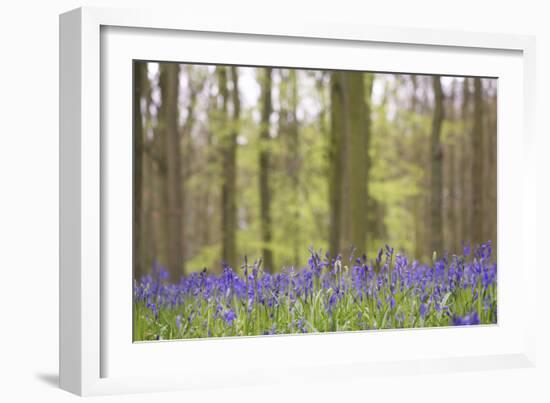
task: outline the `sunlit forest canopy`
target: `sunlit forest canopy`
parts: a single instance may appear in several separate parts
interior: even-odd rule
[[[134,195],[134,277],[149,273],[155,263],[166,268],[175,282],[182,275],[205,268],[219,273],[223,262],[238,269],[246,256],[249,262],[261,258],[264,270],[276,272],[285,267],[306,265],[310,248],[348,257],[353,249],[372,258],[385,243],[420,261],[429,261],[433,254],[458,253],[464,244],[491,241],[496,252],[497,80],[488,78],[433,76],[429,75],[143,62],[134,62]]]

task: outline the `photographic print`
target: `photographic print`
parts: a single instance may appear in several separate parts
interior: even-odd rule
[[[142,61],[133,61],[133,340],[137,341],[244,336],[255,336],[497,324],[497,78],[476,77]]]

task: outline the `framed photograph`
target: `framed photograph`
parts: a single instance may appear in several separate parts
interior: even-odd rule
[[[534,256],[528,252],[535,233],[533,147],[534,39],[526,36],[371,27],[310,21],[282,28],[270,21],[217,21],[156,11],[83,8],[60,16],[60,383],[63,388],[82,395],[197,388],[302,380],[380,374],[526,367],[534,364]]]

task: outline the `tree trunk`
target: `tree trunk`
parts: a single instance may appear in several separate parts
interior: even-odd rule
[[[367,178],[368,165],[367,154],[368,134],[366,128],[366,115],[365,96],[364,77],[363,73],[357,72],[347,72],[348,89],[349,99],[345,106],[347,106],[349,150],[348,159],[349,163],[347,175],[349,176],[349,188],[348,188],[350,204],[347,210],[349,213],[349,246],[355,247],[359,253],[364,253],[366,244]]]
[[[425,225],[423,218],[424,214],[423,192],[421,192],[413,197],[412,210],[413,208],[414,236],[414,258],[419,260],[423,258],[425,251],[424,233]],[[414,142],[413,151],[412,149],[413,160],[419,168],[422,167],[423,151],[421,147],[422,143],[419,126],[415,119],[413,122],[413,136],[418,140]],[[410,75],[411,79],[412,89],[413,89],[410,108],[414,115],[419,114],[418,107],[419,100],[417,96],[418,86],[417,75]],[[419,188],[423,187],[422,179],[419,179],[416,184]]]
[[[161,74],[160,79],[162,103],[161,107],[162,111],[161,116],[163,126],[164,148],[164,155],[166,166],[165,212],[166,226],[167,266],[171,281],[178,281],[181,275],[185,274],[182,250],[182,228],[183,224],[182,209],[182,186],[180,152],[180,140],[178,124],[179,65],[174,63],[161,64]]]
[[[224,262],[233,268],[237,266],[236,251],[236,203],[235,199],[236,191],[236,145],[237,131],[240,115],[240,105],[238,89],[238,75],[235,67],[231,67],[231,77],[233,84],[232,97],[233,111],[232,122],[228,116],[227,105],[229,97],[227,86],[227,69],[219,66],[218,71],[220,94],[222,98],[221,123],[221,134],[220,139],[222,151],[222,162],[223,166],[222,173],[222,258]]]
[[[463,229],[464,211],[462,211],[462,200],[465,196],[465,190],[463,187],[463,183],[462,176],[464,176],[463,147],[463,141],[464,133],[460,133],[460,128],[454,135],[453,150],[454,148],[454,162],[452,165],[452,176],[454,190],[452,204],[452,218],[454,225],[453,233],[454,239],[453,250],[456,254],[460,249],[462,240]],[[461,115],[456,105],[456,101],[458,92],[458,83],[455,79],[455,84],[453,87],[453,114],[455,125],[461,120]]]
[[[368,159],[368,131],[367,108],[365,102],[365,78],[363,73],[355,72],[334,72],[331,77],[331,135],[329,145],[330,169],[329,181],[330,203],[330,251],[333,256],[355,247],[361,253],[365,252],[366,242]]]
[[[181,162],[182,174],[182,188],[187,190],[187,182],[192,179],[195,172],[196,156],[199,151],[195,144],[191,135],[195,121],[195,109],[197,101],[197,93],[201,91],[203,83],[198,83],[193,79],[194,71],[191,65],[181,66],[180,75],[185,74],[185,78],[187,82],[188,103],[186,109],[186,118],[184,124],[179,128],[180,136],[180,155],[184,157]],[[198,223],[196,214],[194,214],[197,202],[196,193],[188,191],[182,193],[182,201],[181,214],[185,224],[182,229],[182,240],[181,249],[184,260],[188,257],[194,255],[200,238],[197,234]]]
[[[434,75],[433,79],[434,101],[434,111],[432,124],[431,143],[431,201],[430,205],[431,209],[431,246],[432,252],[442,253],[443,242],[442,225],[442,166],[443,156],[441,142],[441,129],[443,121],[443,95],[441,85],[440,77]]]
[[[488,232],[486,236],[486,240],[491,240],[494,256],[497,256],[497,199],[497,161],[497,96],[496,94],[497,88],[492,89],[496,92],[488,99],[489,105],[487,116],[488,116],[487,135],[490,139],[489,144],[488,160],[489,168],[489,180],[487,187],[489,190],[489,202],[487,214],[489,218],[488,223]]]
[[[458,145],[458,136],[454,129],[456,121],[455,105],[456,93],[456,80],[453,80],[450,94],[448,98],[446,113],[446,120],[451,123],[452,130],[449,134],[449,139],[446,143],[447,157],[444,162],[446,166],[446,176],[444,180],[445,193],[446,197],[445,208],[445,239],[444,246],[446,250],[452,252],[458,250],[459,243],[457,230],[458,226],[456,213],[459,209],[458,203],[459,189],[457,178],[457,167],[456,165]]]
[[[330,220],[329,233],[329,251],[333,257],[337,255],[341,252],[341,237],[343,190],[342,182],[344,171],[343,157],[342,156],[345,147],[346,127],[346,122],[344,112],[344,87],[341,72],[332,72],[330,80],[331,124],[330,136],[328,153],[330,166],[329,171]]]
[[[259,71],[264,74],[261,78],[261,127],[260,131],[259,176],[260,209],[262,244],[262,252],[264,269],[268,271],[274,271],[272,245],[272,228],[271,205],[270,177],[269,173],[271,152],[270,151],[270,135],[269,131],[270,125],[270,118],[272,111],[272,101],[271,97],[272,87],[272,68],[265,68]]]
[[[472,241],[476,244],[484,241],[483,237],[484,233],[483,226],[483,163],[484,155],[483,142],[483,124],[482,87],[480,78],[474,78],[474,116],[472,136],[472,141],[473,161],[471,174],[472,180],[472,220],[471,224],[472,236]]]
[[[472,138],[470,121],[471,117],[470,110],[470,99],[471,99],[469,86],[471,81],[465,77],[463,82],[462,101],[462,108],[461,117],[463,124],[463,129],[464,133],[461,137],[462,140],[460,144],[461,148],[461,161],[463,174],[460,176],[461,180],[461,220],[460,224],[461,230],[461,237],[460,242],[465,243],[472,239],[471,227],[472,215],[471,206],[472,194],[471,171],[472,151],[471,142]]]
[[[447,236],[445,242],[445,247],[447,251],[453,251],[457,250],[458,240],[456,235],[457,233],[456,211],[458,210],[456,203],[458,191],[457,189],[456,174],[456,147],[455,143],[452,143],[447,146],[448,152],[448,157],[445,161],[448,167],[447,186],[446,220],[447,220],[445,224]]]
[[[134,201],[133,206],[133,255],[134,278],[139,280],[144,273],[144,269],[142,265],[140,249],[141,243],[141,225],[142,203],[143,165],[143,140],[144,136],[143,123],[141,109],[141,102],[143,95],[143,89],[147,65],[146,63],[133,61],[133,68],[134,90],[133,104],[134,135],[134,157],[133,166],[134,170],[133,177],[133,197]]]
[[[143,171],[144,175],[144,180],[143,184],[146,189],[144,193],[144,204],[142,210],[142,235],[140,240],[142,251],[141,256],[142,268],[145,275],[151,269],[153,261],[157,256],[157,235],[154,217],[155,209],[153,195],[155,184],[154,162],[150,155],[146,154],[144,156],[144,167]]]
[[[374,237],[376,230],[375,228],[370,228],[369,214],[373,215],[373,211],[370,210],[369,206],[373,206],[373,210],[376,210],[376,205],[375,200],[371,198],[369,189],[371,162],[370,154],[372,131],[372,93],[375,77],[374,73],[365,73],[365,102],[364,113],[365,117],[364,121],[365,127],[364,131],[365,139],[365,149],[364,154],[366,170],[364,179],[365,185],[365,192],[364,233],[365,239],[364,244],[366,249],[359,251],[362,253],[366,251],[369,238]]]
[[[146,274],[150,271],[153,261],[157,256],[157,229],[154,216],[156,212],[154,199],[156,182],[155,161],[152,155],[152,149],[154,144],[154,133],[150,108],[153,102],[152,97],[152,85],[147,75],[148,70],[146,66],[144,70],[144,83],[142,90],[145,112],[143,121],[145,124],[143,133],[142,174],[141,227],[141,231],[139,243],[142,274]],[[147,135],[149,133],[153,134],[151,138]]]
[[[300,188],[300,154],[299,127],[297,115],[298,98],[297,81],[297,71],[292,68],[289,72],[290,92],[290,107],[291,121],[289,131],[289,138],[290,142],[289,146],[290,164],[289,163],[290,170],[292,201],[292,225],[291,232],[293,239],[293,255],[295,265],[299,265],[301,262],[300,252],[303,247],[300,235]]]

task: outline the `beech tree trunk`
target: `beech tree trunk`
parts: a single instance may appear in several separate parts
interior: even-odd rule
[[[443,105],[443,95],[441,85],[440,77],[436,76],[433,79],[434,101],[434,111],[432,124],[431,143],[431,156],[432,160],[431,169],[431,246],[432,252],[442,253],[443,241],[442,218],[442,181],[443,155],[441,141],[441,130],[444,116]]]
[[[344,247],[355,247],[358,253],[364,253],[366,245],[367,200],[368,156],[368,134],[366,124],[365,86],[363,73],[357,72],[347,72],[348,89],[349,99],[346,104],[347,108],[349,151],[347,160],[349,164],[348,168],[349,184],[348,188],[350,204],[347,210],[349,214],[348,219],[349,227],[348,244]]]
[[[185,273],[182,249],[182,229],[183,225],[182,212],[182,186],[180,152],[180,139],[178,127],[178,117],[179,65],[174,63],[161,64],[160,82],[161,90],[161,112],[163,119],[164,155],[166,163],[165,214],[165,237],[167,256],[166,265],[168,269],[171,281],[177,281]]]
[[[472,145],[473,159],[471,175],[472,179],[472,219],[471,223],[472,237],[472,241],[476,244],[484,242],[483,217],[483,160],[485,155],[483,147],[484,143],[483,138],[483,107],[481,79],[476,77],[474,80],[474,114],[472,136]]]
[[[462,104],[461,117],[463,124],[463,131],[460,144],[463,165],[460,177],[461,188],[462,194],[460,211],[461,209],[461,242],[469,242],[472,238],[471,226],[472,220],[472,211],[471,207],[472,189],[471,176],[472,168],[472,143],[471,145],[472,136],[471,132],[472,128],[470,121],[471,117],[470,106],[471,96],[469,87],[470,85],[470,79],[465,77],[463,82],[462,95]]]
[[[140,251],[141,241],[142,190],[143,176],[143,142],[144,134],[141,109],[141,103],[143,96],[143,89],[147,64],[133,61],[133,76],[135,92],[133,99],[133,116],[134,126],[133,130],[134,142],[134,156],[133,167],[134,171],[133,178],[133,196],[134,200],[133,207],[133,258],[134,278],[138,280],[141,278],[144,272]]]
[[[330,220],[329,233],[329,250],[332,256],[338,255],[341,251],[341,236],[342,218],[343,186],[342,182],[344,171],[344,165],[342,155],[345,150],[346,123],[344,112],[344,93],[345,89],[343,85],[342,72],[332,72],[330,80],[331,124],[330,139],[328,147],[329,162],[330,166],[329,173]]]
[[[271,157],[270,144],[270,118],[272,111],[272,68],[266,68],[261,71],[261,127],[260,132],[259,175],[260,210],[261,228],[263,265],[265,270],[272,271],[275,269],[273,265],[272,238],[271,194],[270,185],[270,161]]]
[[[297,74],[295,69],[289,69],[290,98],[289,102],[290,106],[290,114],[291,120],[288,132],[289,136],[289,165],[291,185],[293,211],[292,212],[292,225],[291,232],[293,239],[293,258],[295,266],[301,264],[301,248],[303,247],[300,234],[300,186],[300,153],[299,126],[297,114],[298,100],[298,95]]]
[[[355,247],[362,254],[365,250],[366,244],[368,156],[369,135],[368,130],[367,109],[365,101],[365,89],[364,74],[356,72],[333,72],[331,76],[331,132],[329,144],[330,171],[329,176],[330,210],[330,226],[329,247],[332,255],[342,254],[349,251],[351,247]]]
[[[235,198],[236,192],[236,156],[237,142],[236,144],[238,126],[240,115],[240,103],[238,89],[238,75],[235,67],[231,67],[231,78],[233,85],[232,94],[233,117],[229,119],[227,107],[229,97],[229,93],[227,87],[227,67],[218,67],[220,95],[222,98],[222,115],[221,119],[222,125],[220,138],[222,150],[222,162],[223,166],[222,173],[222,258],[224,262],[235,269],[237,264],[236,251],[236,202]]]

